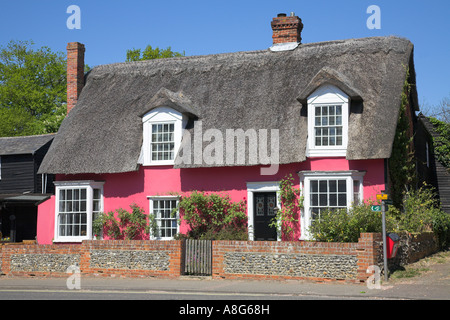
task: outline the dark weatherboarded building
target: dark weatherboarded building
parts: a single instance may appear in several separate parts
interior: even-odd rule
[[[34,136],[12,137],[0,138],[0,229],[3,238],[9,238],[13,241],[34,240],[36,236],[37,206],[40,202],[48,198],[48,193],[54,192],[53,179],[53,175],[37,174],[38,169],[54,138],[54,134]]]

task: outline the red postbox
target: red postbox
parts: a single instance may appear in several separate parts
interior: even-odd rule
[[[399,245],[399,243],[400,237],[395,233],[388,233],[386,238],[387,248],[387,258],[390,259],[395,257],[396,256]]]

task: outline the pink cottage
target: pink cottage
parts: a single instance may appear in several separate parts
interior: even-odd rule
[[[156,217],[160,230],[160,239],[170,239],[177,233],[186,231],[186,225],[165,214],[178,204],[176,194],[188,193],[194,190],[228,193],[235,202],[246,198],[250,240],[276,240],[280,238],[269,224],[274,215],[273,207],[279,206],[277,194],[280,180],[290,173],[302,191],[304,200],[296,238],[303,241],[309,238],[307,228],[324,207],[349,207],[353,202],[374,199],[376,194],[389,189],[388,160],[391,156],[405,81],[414,82],[413,45],[407,40],[395,37],[381,37],[302,44],[300,34],[303,26],[299,17],[280,15],[272,20],[273,46],[266,50],[121,63],[97,66],[84,75],[84,44],[68,43],[68,114],[40,168],[39,173],[55,174],[55,195],[40,205],[38,211],[37,239],[40,244],[76,242],[93,238],[92,222],[96,212],[127,208],[134,202]],[[413,122],[417,108],[417,94],[413,85],[408,95],[409,103],[406,114]]]

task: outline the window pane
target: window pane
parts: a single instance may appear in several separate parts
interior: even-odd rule
[[[337,194],[335,194],[331,193],[329,196],[329,205],[330,207],[334,207],[337,206]]]
[[[319,191],[320,193],[327,192],[328,188],[327,189],[328,181],[326,180],[322,180],[320,181],[319,182]]]
[[[328,194],[320,194],[319,197],[319,206],[324,207],[328,206],[327,195]]]
[[[318,181],[316,180],[312,180],[310,184],[311,184],[311,192],[318,192]]]
[[[329,114],[331,115],[335,115],[335,106],[329,106]]]
[[[338,180],[338,191],[341,192],[346,192],[346,180]]]
[[[318,206],[318,195],[316,194],[312,194],[311,197],[311,205],[314,206]]]
[[[347,206],[346,198],[347,200],[347,198],[346,194],[339,194],[338,197],[338,206],[345,207],[343,206]]]
[[[329,183],[329,191],[332,192],[336,192],[337,190],[337,184],[336,180],[330,180]]]

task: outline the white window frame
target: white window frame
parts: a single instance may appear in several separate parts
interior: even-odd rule
[[[175,196],[148,196],[149,202],[149,215],[153,215],[154,205],[154,201],[167,200],[175,200],[176,202],[177,207],[179,202],[179,197]],[[151,230],[150,231],[150,240],[173,240],[173,237],[157,237],[153,234]],[[173,219],[175,219],[177,223],[177,229],[176,233],[177,235],[180,231],[180,226],[178,222],[180,218],[178,209],[176,215]]]
[[[308,135],[306,153],[306,157],[319,157],[324,156],[339,157],[346,156],[348,140],[348,130],[349,110],[350,98],[345,93],[335,86],[329,85],[325,85],[320,87],[309,96],[307,101],[308,105]],[[334,106],[338,105],[342,106],[342,146],[315,146],[315,108],[321,106]]]
[[[279,202],[279,193],[280,189],[278,181],[272,182],[247,182],[247,206],[248,228],[248,239],[253,240],[254,238],[254,193],[269,192],[275,192],[277,196],[276,197],[276,206],[279,210],[281,208],[281,204]],[[281,235],[277,233],[277,241],[281,241]],[[280,221],[277,222],[280,223]]]
[[[104,200],[103,191],[103,186],[104,182],[88,180],[89,181],[60,181],[54,182],[55,186],[55,212],[54,235],[54,242],[80,242],[84,240],[89,240],[93,239],[92,229],[93,211],[93,201],[94,189],[100,189],[100,205],[99,212],[103,212],[103,204]],[[86,197],[87,231],[85,236],[59,236],[59,213],[60,191],[69,189],[86,189]]]
[[[308,229],[311,225],[311,202],[310,196],[311,180],[333,180],[337,179],[346,181],[347,210],[351,207],[352,203],[356,200],[362,203],[364,198],[363,193],[363,178],[365,174],[365,171],[351,171],[305,171],[299,172],[301,194],[303,197],[303,208],[301,208],[301,235],[299,240],[311,240],[311,236],[308,231]],[[359,199],[354,199],[354,182],[359,183]]]
[[[143,123],[143,143],[141,153],[141,158],[139,162],[145,166],[166,165],[174,165],[176,156],[180,146],[181,142],[183,128],[186,126],[187,121],[187,117],[181,113],[171,108],[165,107],[158,107],[145,114],[142,119]],[[174,126],[174,159],[170,160],[152,160],[152,124],[168,124],[173,122]]]

